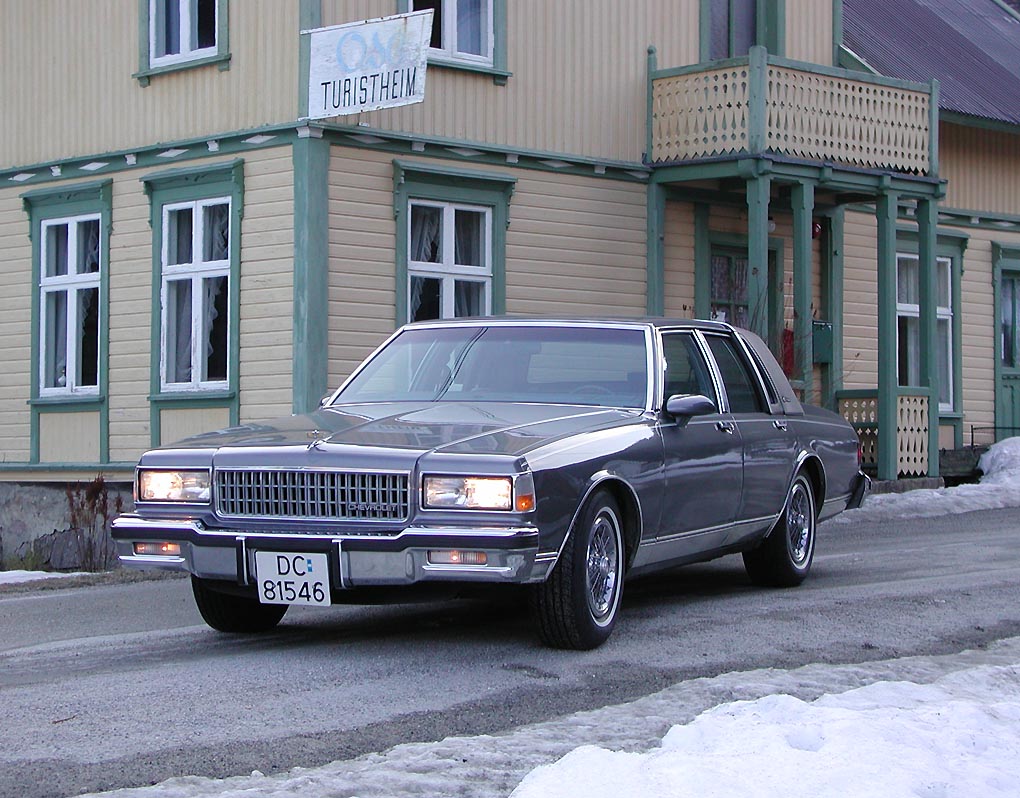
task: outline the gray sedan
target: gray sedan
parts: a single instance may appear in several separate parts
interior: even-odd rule
[[[488,318],[407,325],[391,337],[314,413],[197,436],[144,454],[136,471],[136,511],[116,519],[113,531],[121,561],[129,566],[189,571],[198,608],[211,627],[227,632],[257,632],[273,628],[292,604],[364,603],[483,593],[526,585],[539,634],[550,646],[591,649],[608,639],[618,616],[625,581],[660,569],[741,552],[751,581],[760,585],[794,586],[809,575],[818,522],[862,501],[869,483],[860,470],[859,440],[847,421],[828,411],[800,403],[765,343],[751,333],[720,323],[656,319],[621,321]]]

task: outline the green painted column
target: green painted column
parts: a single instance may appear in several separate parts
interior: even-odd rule
[[[809,401],[813,401],[813,362],[812,315],[811,304],[813,293],[812,266],[812,223],[814,208],[814,186],[810,183],[798,183],[793,187],[791,198],[793,209],[793,252],[794,346],[796,374],[803,382],[804,397]]]
[[[664,250],[666,193],[663,185],[655,180],[654,175],[647,187],[647,207],[646,266],[647,273],[646,284],[646,313],[655,316],[664,314]]]
[[[922,384],[929,388],[929,413],[928,476],[939,476],[939,398],[940,394],[939,347],[937,323],[938,290],[937,257],[937,202],[931,199],[918,200],[917,210],[919,257],[919,306],[920,372]]]
[[[887,192],[881,195],[877,203],[876,213],[877,217],[878,353],[878,479],[883,480],[895,480],[898,476],[898,420],[897,359],[896,338],[897,334],[896,257],[896,228],[898,212],[898,194]]]
[[[825,316],[832,325],[832,361],[827,368],[823,368],[823,403],[835,411],[837,408],[835,393],[843,388],[843,302],[844,280],[843,248],[845,219],[845,211],[842,206],[832,212],[827,225],[823,227],[822,268]]]
[[[771,183],[770,176],[756,169],[756,174],[747,180],[746,193],[748,212],[748,301],[751,329],[765,340],[769,340],[770,321],[768,311],[769,300],[768,291],[768,268],[769,240],[768,219]]]
[[[697,319],[709,319],[711,315],[711,252],[710,229],[710,206],[702,202],[694,204],[694,223],[695,227],[694,242],[695,277],[695,303],[694,314]]]

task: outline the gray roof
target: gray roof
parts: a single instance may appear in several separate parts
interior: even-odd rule
[[[924,82],[934,78],[940,82],[940,108],[944,111],[990,120],[1020,125],[1020,17],[997,0],[843,0],[844,45],[865,61],[881,75]]]

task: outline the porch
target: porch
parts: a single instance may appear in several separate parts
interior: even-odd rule
[[[801,392],[837,409],[847,396],[843,390],[842,219],[845,206],[873,206],[877,224],[875,259],[877,289],[877,388],[868,400],[862,439],[880,480],[895,479],[901,474],[939,475],[938,404],[927,399],[938,394],[936,248],[937,205],[945,190],[938,177],[938,84],[924,85],[778,58],[755,46],[747,57],[671,69],[658,69],[654,48],[649,49],[646,163],[653,169],[648,191],[648,313],[659,314],[663,309],[665,213],[667,199],[694,203],[696,218],[709,219],[709,209],[722,205],[739,206],[746,215],[747,305],[765,312],[748,314],[748,325],[780,351],[784,331],[768,308],[776,304],[769,266],[771,211],[792,217],[792,317],[793,365]],[[900,389],[897,366],[897,228],[904,213],[916,226],[919,262],[920,386]],[[710,317],[714,306],[707,286],[697,283],[697,275],[711,274],[711,255],[695,234],[695,316]],[[821,226],[825,244],[822,278],[828,296],[822,320],[815,315],[812,241]],[[832,331],[831,351],[816,357],[818,321]]]

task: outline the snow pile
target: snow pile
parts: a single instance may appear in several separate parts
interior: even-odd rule
[[[846,512],[825,523],[836,524],[857,521],[888,521],[906,517],[935,517],[981,510],[1020,507],[1020,436],[997,442],[980,458],[979,467],[983,473],[979,484],[966,484],[951,488],[913,490],[902,494],[884,494],[868,496],[862,508]]]
[[[44,579],[73,577],[87,575],[81,572],[75,572],[71,573],[18,570],[0,570],[0,585],[7,584],[15,584]]]
[[[977,668],[948,676],[929,686],[903,682],[882,682],[808,702],[783,694],[713,707],[688,724],[671,728],[659,749],[648,753],[614,752],[591,746],[580,747],[556,763],[534,770],[512,794],[516,798],[551,798],[640,796],[644,798],[709,798],[720,796],[807,798],[841,795],[915,798],[919,796],[1016,796],[1020,787],[1020,665]]]

